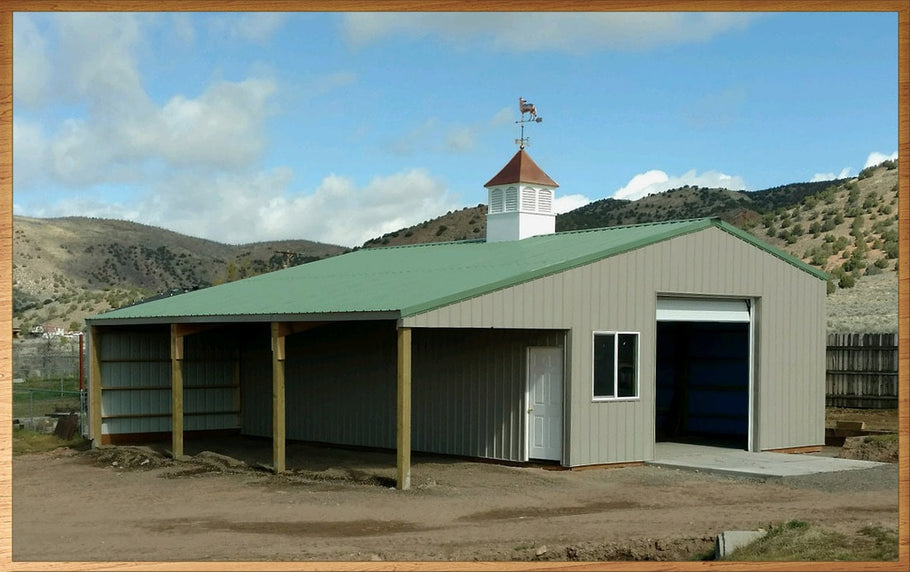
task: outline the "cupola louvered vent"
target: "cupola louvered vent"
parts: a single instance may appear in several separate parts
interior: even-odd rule
[[[504,208],[503,191],[502,189],[493,189],[490,193],[490,198],[489,213],[499,213],[503,212]]]
[[[514,212],[518,211],[518,192],[517,188],[513,187],[509,187],[506,191],[505,198],[505,212]]]
[[[526,188],[528,187],[522,189],[521,208],[524,211],[530,211],[532,212],[537,210],[536,191],[534,188]]]
[[[538,192],[538,212],[549,214],[553,212],[553,194],[551,190],[545,189],[540,189]]]

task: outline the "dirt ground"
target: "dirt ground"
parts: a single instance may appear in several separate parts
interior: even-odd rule
[[[898,416],[898,409],[894,408],[890,409],[870,409],[842,408],[828,407],[826,410],[826,427],[831,428],[836,427],[838,421],[861,421],[865,423],[865,428],[869,430],[898,432],[899,421]]]
[[[206,561],[413,561],[592,560],[688,560],[710,554],[719,531],[753,529],[797,519],[850,535],[868,524],[898,530],[898,467],[892,464],[879,468],[782,479],[752,480],[645,466],[575,471],[538,467],[518,467],[414,455],[411,491],[394,490],[395,458],[393,453],[352,451],[289,442],[287,474],[275,476],[255,465],[270,461],[270,442],[235,438],[227,442],[187,441],[185,460],[175,461],[161,454],[163,446],[106,448],[80,452],[67,449],[18,456],[13,459],[13,561]]]

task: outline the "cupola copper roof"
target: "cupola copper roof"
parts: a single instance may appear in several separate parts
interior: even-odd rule
[[[504,166],[500,172],[484,185],[484,187],[515,183],[522,183],[539,184],[558,188],[558,184],[549,177],[530,157],[523,148],[516,153],[508,163]]]

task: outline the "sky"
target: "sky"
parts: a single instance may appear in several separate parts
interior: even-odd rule
[[[13,209],[16,215],[39,217],[80,216],[125,219],[231,244],[284,239],[308,239],[348,246],[488,200],[485,185],[518,150],[520,96],[535,105],[541,121],[525,124],[526,152],[558,185],[556,207],[561,213],[602,198],[633,199],[685,185],[757,190],[793,183],[855,176],[863,168],[898,156],[897,13],[601,13],[14,13]]]

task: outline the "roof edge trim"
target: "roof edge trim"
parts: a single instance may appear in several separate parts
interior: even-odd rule
[[[403,315],[398,311],[359,311],[357,312],[344,312],[301,314],[270,314],[175,316],[112,318],[105,318],[98,316],[85,319],[86,323],[90,326],[167,324],[230,323],[296,322],[332,322],[378,320],[399,320]]]

